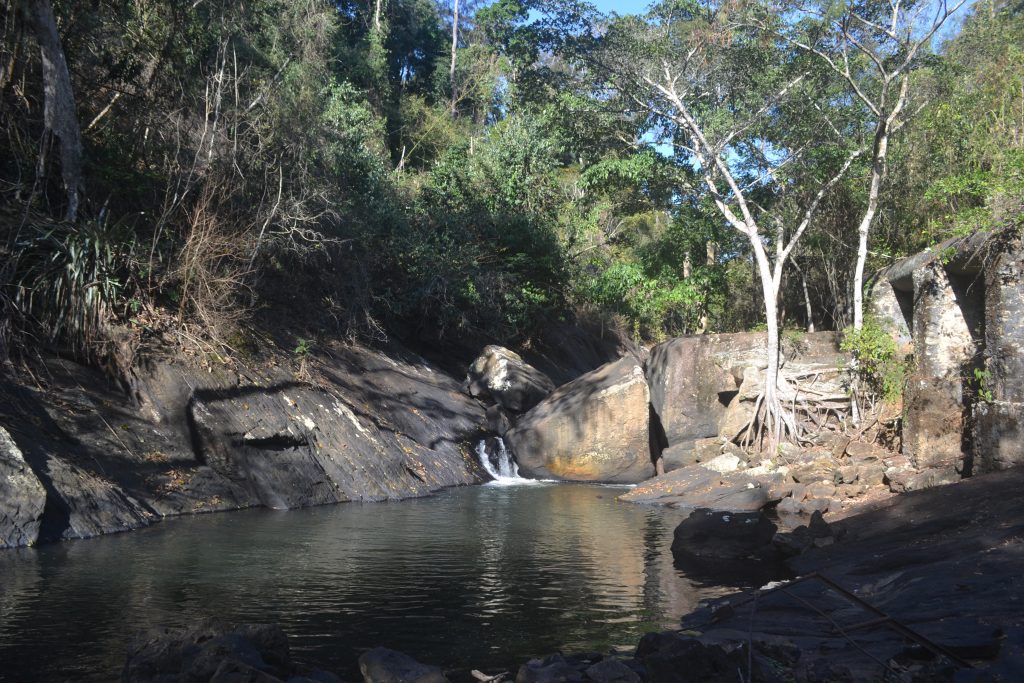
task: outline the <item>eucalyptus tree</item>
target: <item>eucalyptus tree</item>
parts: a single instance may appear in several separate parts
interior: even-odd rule
[[[848,132],[841,129],[842,116],[834,110],[836,98],[826,73],[805,56],[749,28],[745,17],[734,15],[727,6],[696,0],[670,0],[657,4],[643,17],[611,17],[596,34],[587,58],[600,75],[607,92],[631,102],[634,108],[647,113],[672,143],[677,164],[692,171],[724,223],[745,239],[751,248],[763,298],[767,337],[766,380],[745,437],[766,436],[770,445],[781,438],[800,439],[802,429],[791,408],[795,390],[780,372],[779,296],[784,270],[800,239],[810,227],[823,200],[864,150],[848,143]]]
[[[860,330],[863,325],[863,286],[870,231],[877,214],[891,139],[924,104],[914,101],[914,72],[934,55],[933,43],[942,28],[968,0],[782,0],[778,4],[766,5],[768,11],[759,23],[795,46],[820,60],[846,84],[852,101],[862,106],[867,131],[872,139],[866,204],[857,229],[857,257],[853,275],[853,327]]]

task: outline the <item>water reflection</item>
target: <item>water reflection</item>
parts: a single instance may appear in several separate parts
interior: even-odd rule
[[[454,490],[430,499],[371,505],[352,504],[291,512],[255,511],[180,519],[122,536],[0,553],[0,680],[115,680],[134,632],[150,625],[183,625],[214,614],[230,621],[279,621],[289,635],[297,658],[321,664],[351,678],[359,652],[383,644],[448,668],[510,666],[536,653],[633,646],[641,632],[669,625],[714,589],[696,589],[672,567],[668,546],[680,513],[615,502],[618,490],[593,486],[543,485],[518,487],[478,487]]]

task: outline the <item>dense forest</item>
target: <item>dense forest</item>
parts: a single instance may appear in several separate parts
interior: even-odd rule
[[[606,15],[583,2],[519,0],[194,0],[4,0],[0,47],[0,353],[56,342],[96,361],[157,336],[215,354],[247,352],[267,324],[290,325],[303,340],[321,335],[442,341],[469,337],[521,343],[556,320],[610,324],[646,342],[686,333],[764,328],[839,329],[863,324],[861,295],[874,272],[899,257],[957,235],[1013,223],[1021,215],[1024,192],[1024,4],[996,0],[933,3],[664,0],[641,15]]]

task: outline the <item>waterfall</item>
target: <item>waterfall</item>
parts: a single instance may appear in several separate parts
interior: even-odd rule
[[[478,458],[483,468],[493,479],[493,483],[497,485],[505,485],[531,483],[538,480],[527,479],[520,476],[517,465],[507,449],[501,437],[495,437],[481,440],[476,447]],[[489,449],[490,444],[493,448]]]

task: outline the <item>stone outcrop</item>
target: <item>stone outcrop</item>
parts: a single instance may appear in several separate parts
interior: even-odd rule
[[[386,352],[341,345],[322,349],[305,361],[311,379],[299,380],[288,362],[251,369],[203,368],[180,361],[153,360],[137,369],[126,392],[96,371],[59,358],[46,361],[47,390],[8,379],[0,383],[0,425],[6,426],[30,470],[45,489],[45,510],[39,522],[38,541],[84,538],[144,526],[168,515],[259,506],[286,508],[356,500],[391,500],[426,495],[445,487],[476,483],[484,478],[470,444],[486,431],[485,408],[462,392],[459,382],[398,347]],[[12,497],[0,496],[0,519],[24,512]],[[33,542],[31,528],[16,544]]]
[[[46,493],[42,484],[25,461],[23,455],[6,430],[0,426],[0,549],[34,544],[38,539],[40,526],[46,500]]]
[[[655,474],[650,455],[648,422],[650,394],[641,364],[630,355],[584,375],[558,389],[519,419],[516,425],[504,437],[525,476],[576,481],[593,481],[619,483],[636,483]]]
[[[493,400],[496,404],[507,410],[517,413],[529,410],[551,393],[555,388],[554,383],[546,375],[527,363],[516,353],[500,346],[491,345],[484,348],[483,352],[470,366],[467,377],[467,386],[470,394],[476,398]]]

